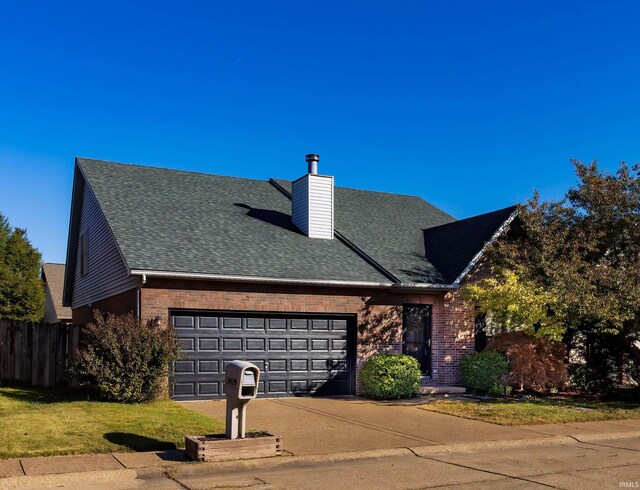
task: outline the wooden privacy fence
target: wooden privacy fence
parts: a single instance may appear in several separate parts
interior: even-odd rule
[[[81,326],[71,325],[32,323],[0,319],[0,385],[19,383],[37,387],[51,387],[63,384],[73,386],[74,382],[67,373],[67,369],[73,359],[78,344]]]

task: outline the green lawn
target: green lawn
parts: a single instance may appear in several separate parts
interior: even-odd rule
[[[455,416],[509,426],[612,420],[621,419],[640,419],[640,403],[606,402],[602,401],[571,399],[543,399],[526,401],[504,400],[495,399],[486,401],[470,400],[445,400],[433,402],[420,406],[421,409]]]
[[[89,453],[161,450],[184,446],[184,436],[225,432],[223,423],[192,411],[168,400],[144,404],[125,404],[91,401],[85,395],[67,392],[9,388],[0,388],[0,458]]]

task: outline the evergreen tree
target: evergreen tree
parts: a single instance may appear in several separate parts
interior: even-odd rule
[[[26,230],[17,228],[12,229],[7,219],[0,212],[0,318],[30,321],[40,321],[44,314],[44,289],[40,278],[41,264],[41,254],[32,246],[27,237]]]

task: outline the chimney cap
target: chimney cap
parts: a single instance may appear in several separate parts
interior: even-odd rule
[[[307,154],[306,157],[306,161],[308,162],[312,161],[319,162],[320,158],[318,154]]]

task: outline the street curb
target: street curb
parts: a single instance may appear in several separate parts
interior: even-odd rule
[[[132,469],[122,469],[118,470],[106,470],[82,472],[64,473],[58,473],[42,475],[20,476],[9,477],[0,479],[0,489],[5,490],[20,490],[39,489],[47,487],[57,487],[69,485],[107,483],[112,481],[133,480],[137,477],[137,472]]]

